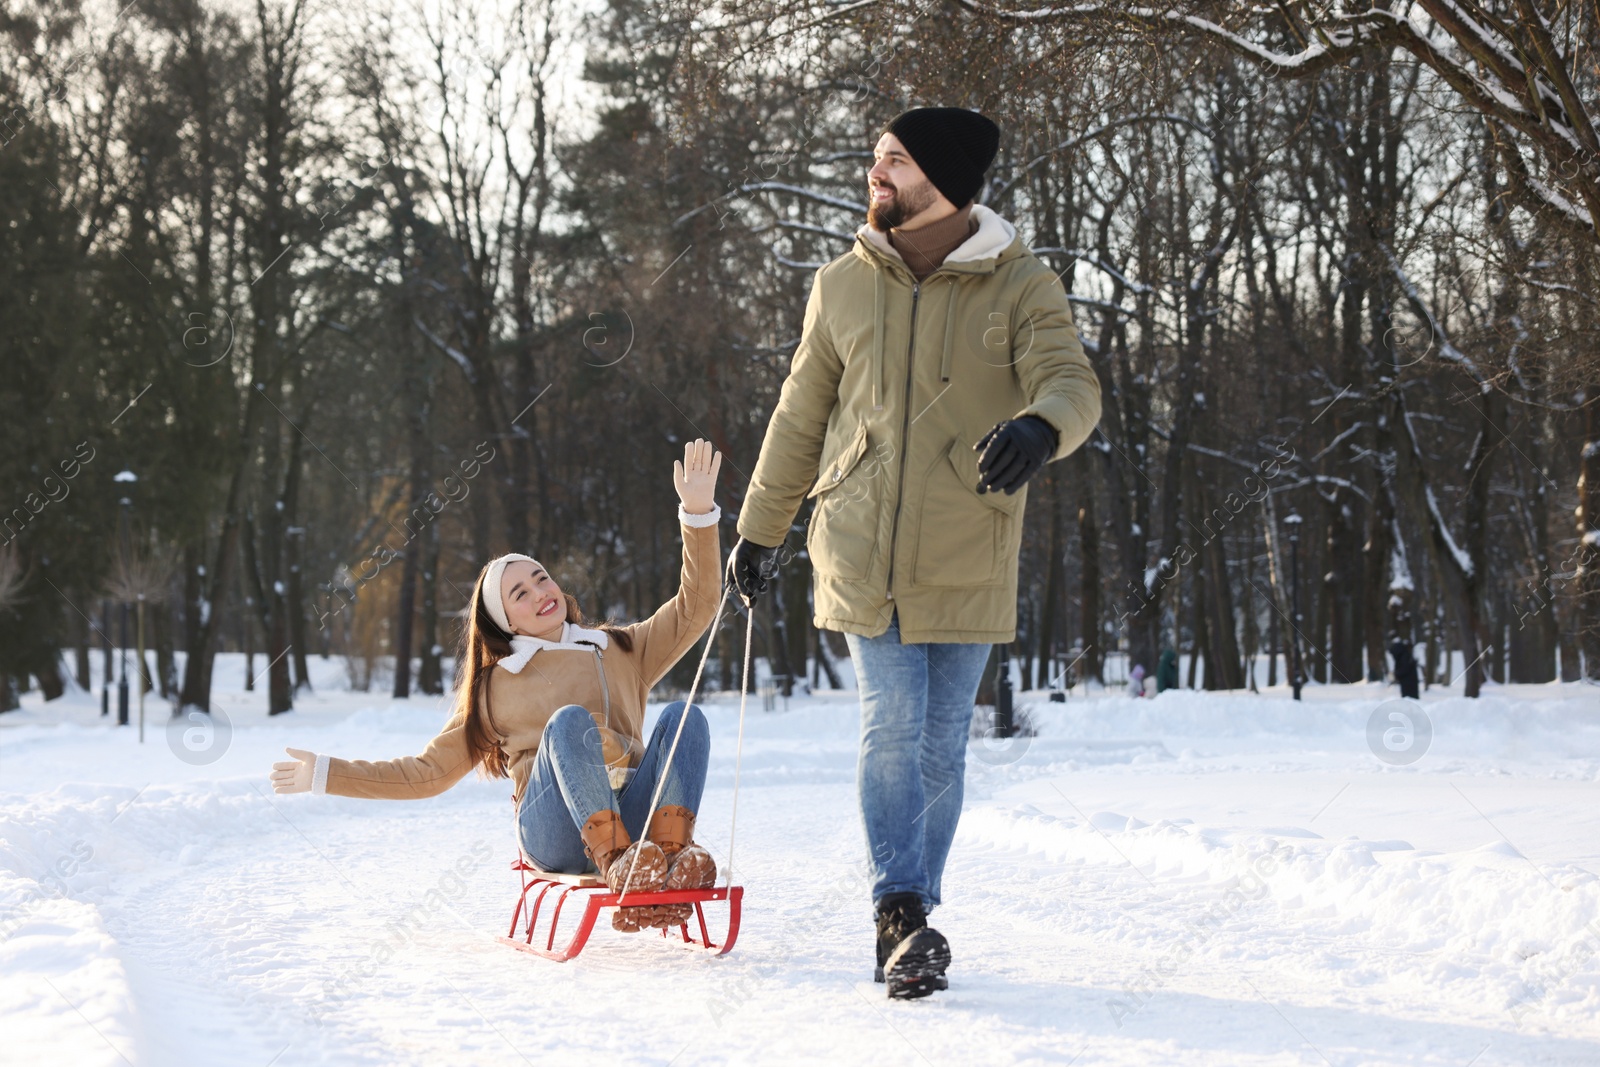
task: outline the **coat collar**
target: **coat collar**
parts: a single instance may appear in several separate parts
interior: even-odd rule
[[[514,635],[511,641],[512,653],[498,661],[497,665],[514,674],[518,673],[540,650],[570,650],[589,651],[596,646],[603,650],[609,646],[609,638],[605,631],[583,628],[569,621],[564,623],[560,641],[552,641],[525,635]]]
[[[1000,260],[1018,239],[1014,225],[983,204],[974,204],[970,216],[979,223],[976,232],[947,256],[939,270],[949,269],[963,273],[992,273]],[[904,267],[904,260],[885,235],[863,223],[856,231],[855,252],[877,267],[883,259]]]

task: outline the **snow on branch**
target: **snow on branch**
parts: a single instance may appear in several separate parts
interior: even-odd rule
[[[1411,575],[1408,554],[1398,519],[1391,519],[1391,571],[1393,576],[1389,586],[1390,590],[1394,592],[1415,590],[1414,582]]]
[[[1347,479],[1329,475],[1315,474],[1310,477],[1318,485],[1331,485],[1351,492],[1365,500],[1370,504],[1372,500],[1371,496],[1359,486]]]
[[[413,316],[413,324],[422,335],[442,353],[455,362],[466,376],[469,383],[476,385],[478,380],[476,372],[469,358],[460,350],[452,346],[429,329],[420,318]]]
[[[1138,311],[1096,299],[1068,293],[1067,298],[1071,303],[1096,308],[1106,312],[1134,318],[1138,316]]]
[[[1190,442],[1186,447],[1189,451],[1209,456],[1224,461],[1251,472],[1259,472],[1261,464],[1248,462],[1229,453],[1199,445]]]
[[[764,181],[744,184],[738,188],[737,193],[767,192],[782,192],[858,214],[865,214],[868,205],[842,199],[801,187],[781,182]]]
[[[1113,3],[1063,3],[1013,11],[982,0],[958,0],[962,7],[975,15],[1023,26],[1076,23],[1140,30],[1166,30],[1210,40],[1253,63],[1261,73],[1278,78],[1305,78],[1373,49],[1400,48],[1431,69],[1475,111],[1514,128],[1532,141],[1560,174],[1581,173],[1577,183],[1586,211],[1552,189],[1529,186],[1529,192],[1594,232],[1600,216],[1600,186],[1600,142],[1591,113],[1572,80],[1573,57],[1562,54],[1551,39],[1545,21],[1531,4],[1518,4],[1522,14],[1509,26],[1482,15],[1480,6],[1456,0],[1417,0],[1394,11],[1378,5],[1255,4],[1233,7],[1243,19],[1289,17],[1289,7],[1298,8],[1311,37],[1299,52],[1282,52],[1193,12],[1202,5],[1136,6]],[[1533,52],[1527,52],[1513,34],[1520,28],[1532,38]]]
[[[1486,380],[1485,376],[1468,356],[1454,346],[1387,243],[1379,242],[1378,246],[1388,263],[1392,272],[1416,314],[1428,324],[1432,338],[1439,342],[1439,354],[1441,358],[1459,365],[1466,369],[1481,386]]]
[[[991,202],[997,202],[1032,169],[1054,156],[1120,127],[1139,122],[1164,122],[1185,125],[1209,137],[1213,132],[1198,122],[1185,116],[1173,114],[1152,113],[1128,116],[1094,127],[1033,158],[1019,168],[1013,177],[987,198]]]
[[[849,243],[853,243],[855,239],[854,235],[825,227],[806,223],[800,223],[784,220],[779,220],[775,223],[779,228],[816,234]]]
[[[1141,27],[1158,27],[1198,33],[1217,40],[1235,53],[1255,61],[1263,71],[1281,77],[1298,77],[1313,74],[1354,56],[1370,44],[1397,39],[1411,30],[1409,24],[1392,12],[1370,8],[1355,14],[1328,16],[1315,28],[1319,38],[1295,54],[1274,51],[1231,31],[1223,25],[1173,7],[1149,7],[1110,3],[1067,4],[1014,12],[974,0],[958,0],[961,5],[973,13],[1009,22],[1031,24],[1099,19]]]
[[[1436,532],[1445,545],[1463,577],[1471,579],[1475,573],[1475,566],[1469,555],[1458,545],[1443,518],[1431,482],[1424,485],[1426,502]]]
[[[1364,421],[1358,421],[1337,435],[1327,446],[1314,456],[1308,462],[1315,463],[1334,450],[1343,442],[1368,424]]]
[[[1593,229],[1595,224],[1593,217],[1587,209],[1569,200],[1558,191],[1530,174],[1525,174],[1524,179],[1530,190],[1546,204],[1572,221],[1588,229]]]
[[[817,270],[827,265],[827,261],[800,261],[790,259],[780,252],[776,243],[771,246],[772,253],[779,264],[787,268],[799,270]]]
[[[1067,255],[1095,267],[1110,276],[1132,292],[1147,294],[1156,292],[1151,286],[1131,280],[1115,267],[1102,260],[1096,252],[1058,246],[1050,246],[1030,249],[1035,256],[1051,254]]]
[[[776,192],[785,193],[858,214],[866,214],[867,205],[853,202],[798,186],[774,181],[757,181],[743,184],[675,219],[672,226],[677,227],[705,211],[715,209],[718,204],[735,197],[742,198],[752,193],[765,192]]]

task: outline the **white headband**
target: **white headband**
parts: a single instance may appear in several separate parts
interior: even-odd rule
[[[488,565],[484,580],[482,597],[484,604],[491,616],[500,628],[508,634],[514,633],[506,613],[501,590],[503,572],[507,564],[516,561],[526,561],[532,563],[537,568],[542,568],[538,561],[529,556],[518,553],[509,553],[492,560]]]

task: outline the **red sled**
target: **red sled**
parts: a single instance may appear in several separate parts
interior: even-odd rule
[[[508,935],[497,939],[517,949],[562,963],[575,957],[583,950],[603,908],[618,907],[623,895],[612,892],[594,874],[564,874],[541,871],[518,858],[511,868],[523,874],[523,883]],[[678,927],[683,943],[724,955],[733,949],[739,932],[743,886],[726,886],[718,888],[626,893],[626,905],[692,904],[699,937],[692,936],[687,922]],[[730,909],[727,932],[722,944],[711,941],[702,904],[714,901],[726,901]],[[572,936],[558,949],[556,943],[559,921],[568,898],[576,895],[583,908]],[[541,937],[540,916],[548,897],[553,906]],[[661,929],[662,937],[670,936],[670,929]]]

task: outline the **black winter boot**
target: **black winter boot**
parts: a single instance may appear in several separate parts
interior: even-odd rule
[[[875,981],[886,982],[888,997],[896,999],[919,998],[949,987],[945,974],[950,962],[950,951],[946,937],[927,925],[925,911],[919,897],[914,892],[888,895],[878,902],[876,911],[877,955]]]

